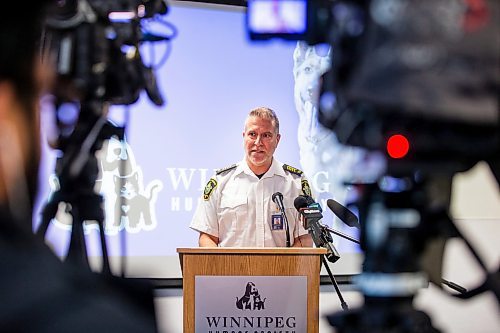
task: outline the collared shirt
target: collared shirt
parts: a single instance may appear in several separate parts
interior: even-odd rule
[[[294,238],[308,234],[299,220],[299,214],[294,205],[295,198],[302,194],[303,181],[307,182],[301,172],[295,173],[284,170],[283,165],[274,158],[270,169],[259,179],[250,169],[245,160],[238,163],[235,167],[216,174],[209,182],[205,191],[204,198],[198,206],[189,228],[217,237],[221,247],[286,247],[286,236],[284,224],[278,206],[273,202],[272,197],[274,193],[279,192],[283,193],[283,203],[289,226],[290,241],[293,246]]]

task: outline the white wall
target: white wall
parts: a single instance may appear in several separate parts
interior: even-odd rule
[[[455,219],[500,219],[500,192],[492,173],[491,173],[488,164],[481,162],[466,172],[456,174],[454,178],[451,208],[451,212]]]

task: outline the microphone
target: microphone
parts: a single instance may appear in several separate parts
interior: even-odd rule
[[[344,206],[338,202],[332,199],[328,199],[327,201],[327,205],[334,214],[343,222],[350,227],[355,227],[359,229],[360,225],[357,217],[354,213]]]
[[[317,204],[312,197],[304,195],[299,195],[294,201],[294,205],[297,210],[304,218],[303,226],[306,230],[310,230],[309,222],[314,220],[318,221],[323,218],[321,205]]]
[[[294,201],[294,205],[297,210],[300,211],[300,209],[305,208],[310,204],[314,203],[314,201],[311,197],[302,195],[299,195]]]
[[[284,207],[283,202],[283,194],[280,192],[275,192],[272,196],[272,200],[278,207],[283,217],[284,221],[285,230],[286,236],[286,247],[291,247],[290,237],[289,230],[289,226]]]
[[[309,196],[303,195],[299,195],[294,201],[294,205],[297,210],[299,210],[302,208],[308,207],[309,208],[318,209],[321,214],[322,211],[322,207],[318,204],[320,203],[315,202],[313,198]]]
[[[323,217],[321,213],[322,210],[320,205],[313,200],[310,196],[299,195],[294,201],[294,206],[304,218],[304,228],[308,230],[314,242],[317,247],[323,247],[327,249],[326,259],[333,263],[340,259],[340,255],[332,243],[333,240],[329,232],[325,230],[327,228],[318,221]]]

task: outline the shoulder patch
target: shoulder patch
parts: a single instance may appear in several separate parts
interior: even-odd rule
[[[298,169],[293,167],[286,164],[284,164],[283,167],[284,170],[297,175],[301,176],[303,173],[304,172]]]
[[[312,192],[309,184],[307,180],[305,179],[304,178],[301,182],[302,187],[302,191],[304,195],[311,197],[312,196]]]
[[[218,183],[217,183],[216,179],[212,178],[211,178],[206,185],[203,193],[203,197],[206,202],[210,197],[211,193],[212,194]]]
[[[237,164],[233,164],[233,165],[223,168],[216,170],[216,175],[219,175],[227,171],[229,171],[237,167]]]

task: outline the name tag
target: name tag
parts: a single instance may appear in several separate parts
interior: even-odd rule
[[[283,220],[283,216],[280,214],[273,214],[272,217],[272,230],[283,230],[283,224],[284,226]]]

